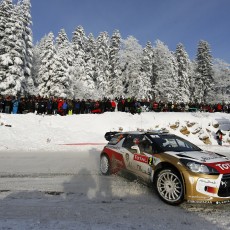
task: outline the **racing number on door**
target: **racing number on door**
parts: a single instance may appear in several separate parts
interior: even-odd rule
[[[151,157],[148,158],[148,163],[149,165],[153,165],[153,158]]]

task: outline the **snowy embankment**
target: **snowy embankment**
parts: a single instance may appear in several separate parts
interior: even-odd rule
[[[122,127],[124,131],[128,131],[140,129],[151,130],[165,129],[172,133],[176,134],[202,147],[213,147],[217,145],[216,137],[215,133],[219,128],[224,129],[223,146],[230,146],[229,128],[230,120],[230,115],[223,113],[171,113],[165,112],[159,113],[149,112],[133,115],[129,113],[115,112],[108,112],[103,114],[86,114],[67,116],[44,116],[32,114],[15,115],[11,114],[1,114],[1,121],[5,124],[9,124],[13,127],[0,126],[0,150],[20,150],[24,151],[43,150],[50,150],[54,151],[63,150],[72,150],[76,149],[75,144],[89,143],[96,144],[101,148],[106,141],[104,137],[105,132],[110,131],[115,131]],[[79,145],[78,148],[87,148],[88,145]]]

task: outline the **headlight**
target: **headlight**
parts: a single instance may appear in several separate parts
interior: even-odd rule
[[[204,164],[189,160],[185,159],[181,159],[180,161],[190,170],[193,172],[197,173],[208,174],[219,174],[217,170],[208,166],[204,165]]]
[[[185,165],[193,172],[199,173],[203,173],[205,174],[209,173],[209,170],[207,166],[205,165],[194,162],[189,162]]]

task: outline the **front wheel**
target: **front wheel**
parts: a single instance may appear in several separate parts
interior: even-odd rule
[[[170,169],[165,169],[161,171],[160,171],[157,176],[155,186],[156,184],[156,189],[158,194],[163,201],[169,204],[174,205],[178,205],[183,202],[184,198],[184,190],[182,181],[180,176],[174,170]]]
[[[107,155],[103,154],[100,159],[100,169],[102,174],[105,175],[110,175],[111,168],[110,165],[109,159]]]

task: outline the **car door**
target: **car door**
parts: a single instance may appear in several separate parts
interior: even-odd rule
[[[139,135],[130,135],[123,144],[124,150],[125,148],[126,154],[127,168],[135,174],[143,179],[143,180],[148,181],[150,180],[150,176],[152,172],[152,165],[153,161],[152,154],[152,145],[145,135],[141,135],[137,134]]]

